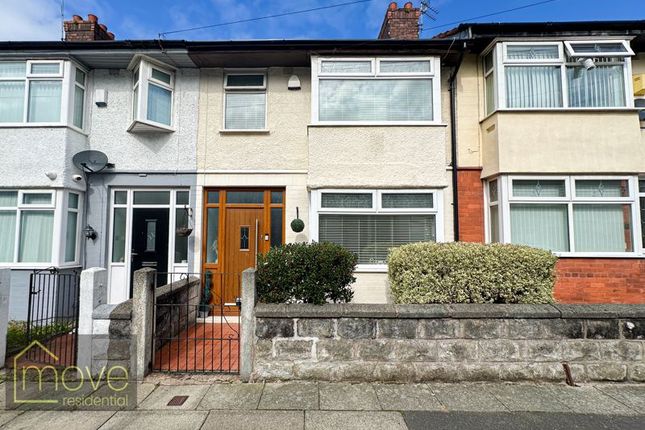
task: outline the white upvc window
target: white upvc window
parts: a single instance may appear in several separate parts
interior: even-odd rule
[[[136,132],[155,131],[174,131],[173,125],[175,74],[175,68],[144,56],[137,56],[131,63],[129,68],[133,73],[132,87],[133,91],[132,115],[133,121],[128,130]]]
[[[228,71],[224,77],[224,108],[223,129],[227,131],[265,131],[267,127],[267,76],[265,72],[241,71]]]
[[[639,213],[640,217],[641,239],[641,250],[645,255],[645,178],[641,177],[639,180]]]
[[[636,176],[555,176],[501,176],[488,182],[486,199],[488,207],[487,219],[487,238],[489,242],[496,242],[522,244],[550,250],[561,256],[623,256],[635,255],[640,247],[640,230],[638,210],[638,184]],[[501,226],[496,234],[496,225]]]
[[[312,56],[312,124],[331,125],[337,124],[348,125],[414,125],[437,124],[441,122],[440,83],[440,61],[438,57],[320,57]]]
[[[85,70],[72,61],[54,60],[34,60],[17,61],[13,60],[0,60],[0,127],[35,126],[70,126],[82,130],[85,89]],[[82,75],[82,82],[78,87],[76,79]],[[79,86],[82,91],[76,91]]]
[[[486,115],[497,109],[565,109],[569,108],[582,109],[609,109],[632,108],[634,103],[631,97],[631,61],[630,56],[634,54],[627,41],[622,40],[580,41],[544,41],[498,42],[482,55],[485,83]]]
[[[80,212],[82,196],[72,191],[31,190],[0,190],[0,265],[14,267],[42,267],[66,265],[74,265],[79,263],[80,234]]]
[[[386,260],[389,249],[408,243],[434,241],[443,241],[442,191],[425,189],[402,190],[350,189],[326,189],[312,191],[311,233],[314,241],[336,243],[348,249],[358,256],[358,271],[386,271]]]

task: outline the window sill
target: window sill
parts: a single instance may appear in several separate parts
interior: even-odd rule
[[[588,108],[572,107],[567,108],[561,107],[555,108],[509,108],[497,109],[489,114],[480,119],[480,124],[496,114],[501,113],[549,113],[551,112],[556,113],[600,113],[605,112],[609,113],[622,112],[638,112],[640,109],[628,107],[592,107]]]
[[[68,128],[72,128],[76,130],[76,128],[71,126],[64,123],[0,123],[0,128]]]
[[[270,130],[268,129],[222,129],[218,131],[221,134],[270,134]]]
[[[615,253],[584,252],[554,252],[553,254],[560,258],[596,258],[619,259],[644,259],[645,255],[637,252]]]
[[[448,123],[430,122],[324,122],[320,123],[312,123],[308,124],[308,127],[316,128],[319,127],[323,128],[326,127],[400,127],[404,126],[409,127],[447,127]]]
[[[161,124],[145,120],[134,120],[130,125],[127,130],[128,132],[135,133],[171,133],[177,131],[172,127]]]

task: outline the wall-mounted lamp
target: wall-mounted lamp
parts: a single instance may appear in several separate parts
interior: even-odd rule
[[[84,235],[86,239],[88,239],[95,240],[97,237],[97,232],[88,224],[83,230]]]

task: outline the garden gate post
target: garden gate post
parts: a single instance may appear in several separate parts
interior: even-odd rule
[[[0,368],[4,368],[6,356],[6,339],[8,326],[9,312],[10,284],[11,270],[7,268],[3,269],[0,269]]]
[[[247,269],[242,272],[241,302],[242,301],[240,316],[240,375],[241,381],[249,382],[253,369],[254,337],[254,310],[256,302],[256,287],[255,283],[256,273],[256,269]]]

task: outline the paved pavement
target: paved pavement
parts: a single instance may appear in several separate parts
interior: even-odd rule
[[[180,381],[164,378],[139,385],[138,409],[131,411],[4,411],[4,395],[6,387],[0,384],[0,429],[31,429],[38,428],[74,430],[171,428],[176,429],[278,430],[293,429],[375,430],[506,429],[520,430],[529,429],[552,430],[645,429],[645,385],[611,384],[587,385],[575,388],[557,384],[362,384],[301,382],[244,384],[237,382]],[[167,406],[173,396],[189,396],[182,406]]]

